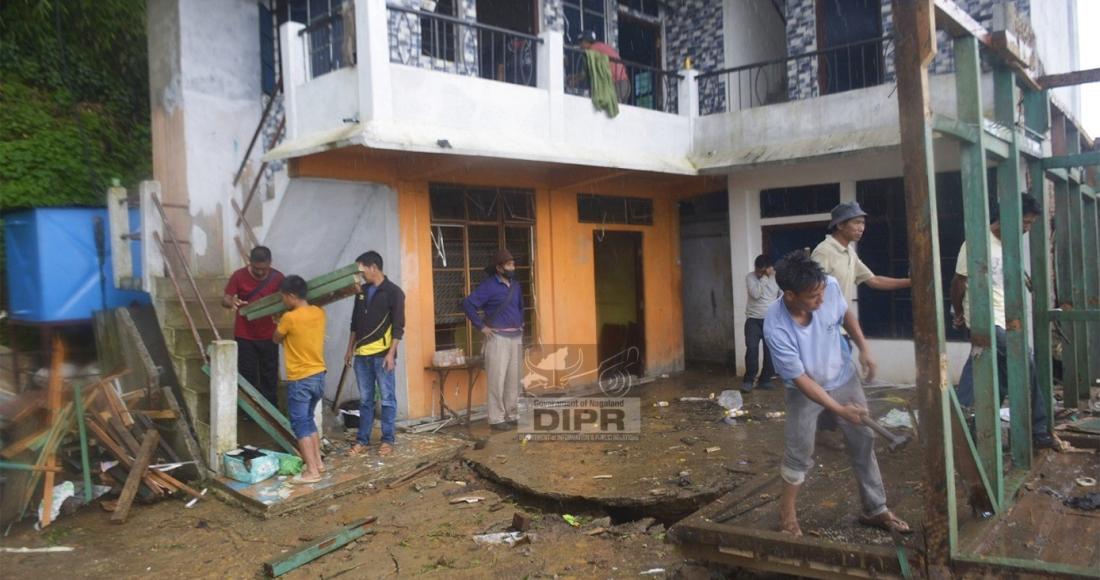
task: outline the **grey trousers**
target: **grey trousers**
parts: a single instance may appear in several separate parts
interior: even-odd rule
[[[487,401],[488,423],[494,424],[517,419],[517,408],[521,377],[520,372],[520,365],[522,358],[522,336],[510,337],[493,334],[487,340],[484,346],[485,368],[487,384]]]
[[[785,452],[781,468],[781,475],[788,484],[798,485],[804,482],[807,474],[814,465],[813,456],[818,417],[825,408],[811,400],[794,386],[787,386],[785,395],[787,412],[785,428]],[[874,450],[874,432],[864,425],[854,425],[844,420],[838,420],[839,425],[847,441],[846,449],[857,481],[864,516],[879,515],[887,510],[885,491]],[[866,399],[857,374],[845,385],[828,393],[841,405],[852,403],[866,407]]]

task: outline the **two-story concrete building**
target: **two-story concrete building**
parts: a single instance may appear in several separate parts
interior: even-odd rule
[[[465,376],[454,376],[443,386],[426,367],[436,351],[455,347],[476,355],[481,343],[459,308],[498,246],[512,250],[524,285],[528,344],[578,346],[639,376],[683,370],[686,359],[740,364],[745,290],[741,282],[756,255],[814,245],[824,237],[828,210],[839,201],[859,200],[872,215],[860,255],[878,273],[905,276],[907,265],[897,106],[893,76],[890,1],[876,0],[307,0],[273,2],[150,0],[149,27],[155,177],[173,208],[172,225],[190,243],[192,266],[204,276],[222,276],[238,266],[251,234],[274,250],[276,267],[311,278],[344,265],[369,248],[382,252],[388,274],[407,294],[407,326],[398,369],[399,415],[409,420],[438,414],[438,388],[453,408],[465,408]],[[1075,0],[1016,1],[1013,29],[1050,73],[1077,69]],[[861,292],[859,309],[888,381],[913,382],[909,294]],[[585,29],[619,49],[629,86],[614,118],[592,106],[576,41]],[[962,233],[957,166],[939,167],[944,268],[952,268]],[[348,303],[331,304],[327,357],[336,366],[346,343]],[[952,62],[941,56],[933,82],[936,111],[954,112]],[[993,0],[960,2],[984,25],[996,27]],[[1059,89],[1062,110],[1072,120],[1079,108],[1075,89]],[[590,364],[567,382],[592,383],[598,374]],[[967,349],[959,342],[949,352],[956,374]],[[258,126],[263,151],[246,153]],[[474,406],[485,400],[481,385],[474,393]],[[246,155],[244,178],[233,180]],[[202,408],[201,391],[188,404]],[[246,225],[232,207],[242,207]]]

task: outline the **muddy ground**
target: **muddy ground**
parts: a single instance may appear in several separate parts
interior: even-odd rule
[[[665,537],[666,526],[717,495],[761,473],[774,472],[782,453],[782,419],[741,420],[736,426],[721,423],[721,408],[711,403],[680,403],[678,397],[704,397],[738,384],[738,379],[723,372],[692,372],[639,387],[630,394],[642,397],[642,436],[639,441],[611,443],[532,442],[525,445],[511,432],[490,436],[482,422],[469,435],[472,441],[488,438],[483,450],[467,449],[470,459],[452,461],[394,489],[381,488],[342,496],[289,515],[262,520],[213,499],[186,510],[178,499],[134,508],[126,525],[111,525],[108,514],[93,507],[63,518],[41,534],[24,522],[0,542],[4,546],[72,546],[73,552],[26,555],[0,554],[3,577],[202,577],[261,578],[262,563],[359,518],[377,516],[371,535],[288,574],[287,578],[377,578],[418,576],[470,578],[633,577],[659,568],[654,577],[732,577],[746,573],[687,561]],[[855,488],[844,452],[819,448],[819,464],[803,502],[803,530],[842,541],[889,543],[889,536],[857,525]],[[879,453],[893,508],[914,523],[920,510],[916,445],[898,454]],[[473,535],[507,530],[517,512],[531,516],[530,543],[513,547],[476,545]],[[752,416],[782,409],[782,389],[750,393],[745,400]],[[774,502],[744,515],[744,525],[774,526]],[[471,504],[449,504],[459,496],[480,496],[484,500]],[[581,527],[571,527],[561,516],[566,513],[579,517]],[[892,397],[909,398],[905,390],[889,392]],[[653,406],[657,401],[669,401],[669,407]],[[612,479],[592,479],[609,473]]]

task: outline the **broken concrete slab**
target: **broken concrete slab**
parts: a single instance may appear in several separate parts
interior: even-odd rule
[[[425,461],[447,461],[456,458],[467,443],[463,440],[445,435],[407,435],[400,437],[392,455],[382,458],[376,455],[357,457],[351,456],[346,449],[330,454],[326,459],[326,471],[319,483],[300,485],[291,484],[288,477],[274,477],[255,484],[246,484],[223,477],[214,478],[214,493],[229,503],[238,505],[251,514],[265,518],[290,513],[350,493],[369,488],[379,488],[409,472]]]

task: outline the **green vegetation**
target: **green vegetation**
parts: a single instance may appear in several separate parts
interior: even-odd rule
[[[6,0],[0,3],[0,205],[3,209],[67,205],[101,205],[111,178],[118,177],[129,188],[150,174],[151,159],[144,0]]]

